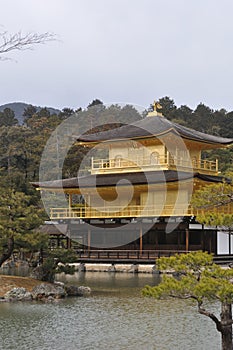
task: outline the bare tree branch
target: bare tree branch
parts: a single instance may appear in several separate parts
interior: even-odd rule
[[[26,34],[24,34],[20,31],[16,33],[12,34],[10,34],[6,31],[0,33],[0,60],[6,59],[10,59],[7,57],[2,57],[3,54],[10,53],[8,52],[19,50],[17,51],[31,50],[35,47],[33,46],[39,44],[44,44],[47,42],[56,41],[57,39],[56,35],[52,33],[47,32],[40,34],[35,33],[31,32]]]

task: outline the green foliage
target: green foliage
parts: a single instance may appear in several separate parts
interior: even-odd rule
[[[0,114],[0,127],[3,126],[12,126],[18,124],[18,120],[15,117],[15,115],[14,111],[9,108],[5,108],[2,113],[1,111]]]
[[[192,252],[194,253],[183,254],[168,258],[162,258],[158,259],[158,269],[164,272],[170,271],[170,275],[164,274],[161,283],[156,286],[145,286],[142,292],[144,296],[154,297],[155,299],[170,298],[191,299],[196,301],[199,313],[208,317],[214,322],[217,330],[221,333],[222,345],[222,349],[232,349],[232,318],[233,288],[233,269],[229,268],[223,268],[213,263],[212,256],[202,252]],[[217,301],[221,303],[221,310],[220,319],[214,314],[203,307],[205,301]]]
[[[66,264],[74,262],[78,261],[77,260],[77,256],[76,252],[72,250],[62,249],[58,249],[56,250],[48,251],[48,256],[56,261],[56,265],[59,263]]]
[[[12,110],[8,107],[0,113],[0,180],[1,192],[9,196],[8,189],[13,190],[12,193],[23,192],[29,202],[22,211],[23,216],[9,227],[9,223],[5,226],[2,217],[0,223],[1,229],[0,234],[5,243],[12,230],[18,243],[22,246],[29,247],[33,250],[40,245],[35,236],[31,235],[33,227],[37,225],[37,218],[30,213],[33,205],[37,209],[40,205],[38,192],[34,191],[30,183],[38,181],[40,159],[46,143],[51,134],[62,121],[74,113],[72,109],[65,107],[60,114],[48,108],[37,108],[33,106],[26,106],[24,113],[25,120],[24,125],[18,125]],[[170,97],[166,96],[158,100],[163,108],[164,115],[169,119],[198,130],[224,136],[232,137],[233,123],[233,112],[228,112],[223,109],[216,111],[200,103],[194,111],[184,104],[178,108]],[[95,99],[83,110],[79,108],[76,112],[78,134],[88,131],[93,132],[107,130],[117,127],[125,123],[130,123],[140,120],[141,116],[133,106],[127,105],[123,107],[116,104],[106,107],[99,99]],[[58,168],[62,167],[63,177],[69,177],[76,176],[83,158],[88,159],[84,166],[88,166],[89,159],[86,155],[89,150],[74,144],[70,149],[63,164],[59,156],[60,152],[63,148],[64,140],[58,140],[53,146],[55,154],[54,161],[49,164],[53,178]],[[219,157],[224,170],[232,170],[233,147],[226,150],[215,150],[206,152],[205,157],[209,159]],[[221,223],[229,226],[232,217],[223,216],[226,221]],[[215,222],[216,218],[205,216],[205,222]],[[227,194],[222,191],[222,200],[226,199]],[[216,198],[220,198],[217,193],[218,188],[214,193]],[[29,234],[32,241],[29,245]],[[22,207],[26,203],[22,200]],[[212,197],[211,204],[215,203]],[[219,217],[218,222],[224,219]],[[21,222],[22,232],[19,226]],[[42,243],[45,238],[41,237]],[[4,200],[4,194],[1,199]]]
[[[191,252],[193,253],[185,254],[176,254],[176,255],[169,258],[163,257],[157,260],[156,264],[159,270],[162,270],[171,269],[178,272],[186,272],[191,271],[195,273],[200,271],[203,267],[207,267],[212,265],[213,263],[213,256],[207,253],[197,252]]]
[[[32,117],[35,113],[36,115],[37,109],[36,107],[32,105],[28,105],[24,110],[23,115],[25,118],[24,120],[26,120],[26,118],[29,118]]]
[[[31,186],[30,182],[38,180],[39,172],[39,168],[41,156],[47,141],[58,125],[65,119],[74,114],[73,110],[69,108],[65,108],[58,114],[53,113],[49,108],[37,108],[33,106],[27,106],[24,111],[25,120],[23,125],[18,125],[16,120],[11,121],[14,113],[8,109],[0,114],[0,180],[6,179],[7,185],[28,194]],[[141,119],[140,114],[133,107],[128,105],[123,107],[117,105],[113,105],[106,108],[100,100],[94,99],[85,110],[78,109],[76,114],[78,133],[94,130],[95,132],[101,130],[107,130],[118,126],[125,122],[129,123]],[[80,164],[87,151],[80,147],[74,145],[68,153],[63,166],[63,177],[69,177],[76,176]],[[64,146],[65,141],[57,139],[57,143],[53,145],[55,154],[59,149],[58,157]],[[56,156],[50,170],[55,173],[58,167],[62,166],[60,159]],[[1,118],[2,114],[5,118]]]
[[[173,119],[174,115],[175,117],[176,115],[175,111],[176,113],[177,107],[175,105],[174,100],[171,99],[167,96],[164,97],[159,99],[159,103],[162,107],[161,113],[168,119]]]
[[[99,105],[103,105],[103,102],[101,101],[102,100],[96,99],[94,100],[89,104],[87,108],[88,108]]]
[[[25,252],[32,252],[30,253],[38,252],[41,250],[47,249],[48,245],[48,237],[47,235],[36,230],[25,234],[18,238],[17,242],[16,243],[16,247],[19,246],[17,247],[23,248]]]
[[[18,125],[17,121],[14,117],[14,113],[11,109],[7,108],[0,114],[0,180],[5,178],[10,186],[27,194],[30,192],[30,182],[38,180],[38,174],[40,161],[43,150],[46,143],[51,134],[59,124],[74,113],[73,109],[67,107],[57,114],[49,108],[39,108],[32,106],[26,106],[24,113],[25,120],[23,125]],[[158,100],[164,109],[162,111],[167,118],[173,121],[195,129],[226,137],[232,137],[233,129],[233,112],[227,112],[223,109],[215,111],[200,103],[194,111],[187,106],[183,105],[178,108],[170,97],[166,96]],[[116,104],[107,107],[98,99],[94,99],[85,110],[78,109],[76,115],[79,134],[88,130],[92,132],[107,130],[121,125],[125,123],[130,123],[141,119],[141,116],[133,106],[127,105],[123,107]],[[63,166],[63,177],[69,177],[76,176],[80,164],[87,151],[80,147],[73,145],[68,153]],[[214,150],[203,153],[206,159],[214,159],[219,158],[220,170],[226,171],[232,167],[233,147],[225,150]],[[54,164],[51,166],[54,172],[57,165],[62,166],[60,159],[54,159]],[[55,148],[62,149],[64,140],[58,140],[58,144],[54,145]]]
[[[31,198],[23,193],[12,190],[2,189],[0,192],[0,255],[4,252],[7,241],[9,237],[14,237],[15,248],[23,248],[31,252],[41,248],[45,246],[46,242],[45,237],[33,231],[44,221],[44,211],[31,203]]]
[[[218,226],[231,231],[231,230],[233,226],[233,214],[224,214],[216,212],[214,213],[209,212],[205,212],[205,213],[197,215],[197,220],[198,222],[209,226],[214,226],[212,227]]]
[[[228,171],[232,166],[233,154],[233,147],[226,149],[217,149],[206,151],[205,151],[202,153],[203,159],[207,159],[211,161],[216,161],[214,160],[218,159],[219,166],[219,170],[224,173]]]
[[[195,191],[195,194],[193,195],[192,204],[197,208],[206,208],[223,205],[227,204],[231,201],[231,197],[233,201],[233,188],[232,184],[229,184],[225,182],[221,183],[208,185],[204,187],[199,190]]]
[[[56,265],[54,259],[55,258],[49,257],[44,261],[42,265],[38,266],[35,270],[36,270],[40,280],[50,282],[54,282],[56,270]]]
[[[197,215],[197,221],[203,224],[211,226],[219,226],[231,231],[233,227],[233,213],[228,211],[224,211],[224,207],[231,205],[233,208],[233,187],[232,183],[223,182],[218,184],[213,184],[206,186],[195,192],[192,198],[192,206],[198,210]],[[228,173],[228,176],[231,177],[231,173]]]
[[[73,275],[75,272],[75,266],[71,265],[59,265],[56,271],[56,273],[63,273]]]
[[[233,112],[227,112],[225,109],[215,110],[212,109],[202,103],[197,106],[195,110],[190,109],[187,105],[183,105],[178,108],[170,97],[167,96],[158,100],[162,107],[162,112],[165,117],[173,122],[177,123],[196,130],[206,133],[219,136],[231,138],[233,137]],[[228,149],[219,149],[203,152],[203,156],[207,159],[212,160],[219,159],[219,171],[225,171],[231,167],[232,167],[233,153],[233,149],[232,147]]]
[[[47,256],[42,265],[41,265],[35,270],[39,270],[40,279],[44,281],[46,281],[53,282],[55,278],[55,274],[58,273],[63,272],[71,274],[74,273],[74,267],[66,265],[68,264],[77,261],[77,255],[74,251],[70,250],[62,249],[56,249],[58,250],[51,251],[47,251]]]
[[[58,116],[60,117],[58,118],[65,119],[69,117],[75,113],[73,109],[69,108],[63,108],[61,112],[60,112]]]
[[[182,254],[167,258],[160,258],[157,262],[157,268],[161,271],[169,271],[170,275],[163,274],[162,281],[157,287],[146,286],[143,290],[143,295],[154,297],[157,299],[172,297],[185,299],[189,298],[195,300],[201,304],[206,300],[215,300],[223,302],[232,303],[233,301],[233,286],[232,282],[233,276],[233,269],[224,269],[213,263],[213,259],[211,255],[201,252],[192,252],[194,253]],[[178,278],[177,275],[172,273],[178,273]]]

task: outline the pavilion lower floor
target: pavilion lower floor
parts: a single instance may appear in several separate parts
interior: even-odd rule
[[[186,252],[199,250],[206,251],[215,255],[217,254],[217,234],[216,230],[207,228],[197,223],[189,223],[184,220],[181,222],[167,222],[163,219],[160,223],[146,220],[125,222],[121,221],[112,223],[108,221],[100,222],[90,220],[86,222],[79,220],[73,220],[67,221],[68,230],[66,236],[62,235],[50,236],[51,244],[54,248],[61,246],[68,248],[73,247],[81,257],[91,258],[99,260],[110,259],[116,258],[122,260],[141,258],[150,260],[163,255],[166,256],[176,253]]]

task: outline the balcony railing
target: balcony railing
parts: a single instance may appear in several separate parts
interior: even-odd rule
[[[165,205],[161,208],[160,206],[145,206],[135,205],[122,208],[122,206],[102,207],[98,207],[94,208],[90,207],[66,208],[51,208],[50,215],[51,219],[66,219],[77,218],[86,219],[121,218],[147,217],[176,216],[192,216],[193,212],[192,208],[184,205],[183,206]]]
[[[218,174],[218,161],[198,160],[195,159],[191,160],[187,160],[178,157],[160,156],[155,158],[149,157],[139,157],[134,160],[126,159],[122,158],[114,159],[96,159],[92,158],[91,165],[91,171],[94,173],[112,172],[125,170],[126,171],[139,171],[148,169],[149,170],[159,170],[176,169],[178,166],[180,170],[184,170],[191,169],[194,171],[200,171],[206,173]]]
[[[77,252],[79,261],[88,262],[109,262],[113,263],[121,262],[127,262],[129,261],[133,263],[148,262],[154,263],[156,258],[165,257],[169,257],[175,254],[186,254],[190,252],[186,250],[180,250],[175,247],[175,249],[153,250],[104,250],[106,249],[98,250],[83,250],[79,249]]]
[[[205,208],[203,208],[195,209],[195,215],[203,215],[208,212],[214,213],[225,214],[231,214],[232,216],[233,210],[233,202],[230,202],[230,203],[223,205],[216,205],[211,207]]]
[[[233,202],[223,206],[216,206],[211,208],[205,209],[195,209],[190,206],[182,205],[179,206],[175,205],[164,205],[162,208],[158,206],[139,206],[141,205],[130,206],[123,208],[121,206],[103,207],[97,207],[95,208],[82,206],[84,207],[66,208],[51,208],[50,213],[51,219],[70,219],[74,218],[87,219],[123,218],[146,217],[160,217],[195,216],[199,214],[203,214],[208,211],[221,213],[224,214],[232,214],[233,210]]]

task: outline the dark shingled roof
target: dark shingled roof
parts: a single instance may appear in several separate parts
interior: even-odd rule
[[[46,224],[42,225],[38,228],[34,231],[36,231],[50,235],[59,235],[64,234],[62,235],[67,235],[68,231],[68,225],[66,224],[55,224],[49,223],[51,224]]]
[[[33,183],[33,186],[43,188],[57,189],[60,188],[66,189],[75,188],[85,188],[106,187],[115,186],[118,184],[121,186],[126,186],[130,184],[135,185],[151,184],[155,184],[182,181],[188,180],[194,178],[198,178],[205,181],[212,182],[222,182],[224,177],[217,176],[213,176],[196,173],[192,173],[170,170],[164,171],[158,171],[138,172],[130,173],[112,174],[90,175],[87,176],[71,178],[60,180],[49,181],[40,183]]]
[[[94,134],[82,135],[78,137],[77,141],[84,142],[96,142],[126,139],[135,139],[143,137],[148,137],[159,136],[171,132],[181,136],[181,137],[194,140],[199,141],[216,144],[223,144],[225,145],[233,143],[233,139],[225,138],[211,135],[200,132],[183,126],[172,122],[168,120],[164,117],[158,116],[153,117],[147,117],[133,124],[127,125],[111,130]]]

